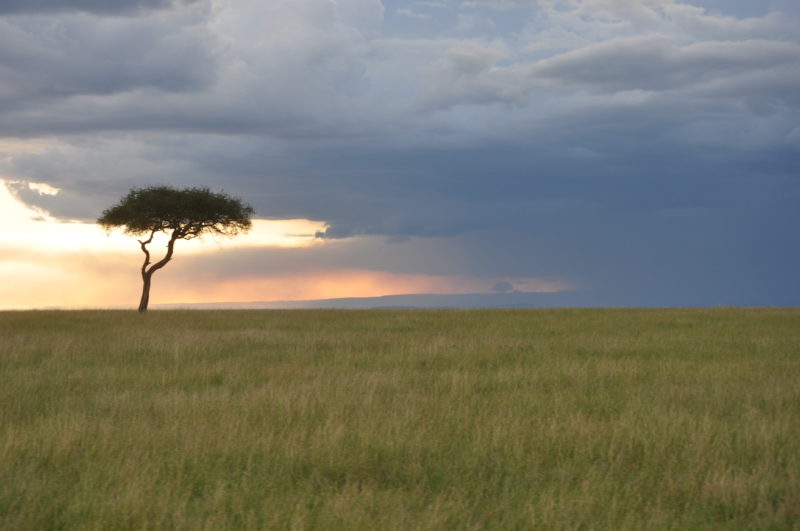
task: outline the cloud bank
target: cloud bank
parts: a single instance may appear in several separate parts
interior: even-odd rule
[[[800,195],[800,14],[792,2],[558,0],[403,2],[368,0],[305,0],[294,2],[216,1],[42,2],[6,2],[0,12],[0,135],[12,147],[0,148],[0,178],[21,183],[13,189],[20,199],[60,217],[90,220],[132,186],[161,183],[218,187],[243,195],[265,219],[319,219],[327,224],[320,237],[331,242],[362,236],[376,253],[387,241],[419,255],[409,273],[430,274],[437,269],[496,277],[556,277],[649,300],[675,293],[710,304],[741,300],[764,303],[800,299],[793,271],[799,255],[792,242]],[[55,197],[32,193],[25,182],[45,183],[61,191]],[[358,268],[366,250],[340,266]]]

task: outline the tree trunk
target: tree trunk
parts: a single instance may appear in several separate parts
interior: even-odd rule
[[[151,281],[152,274],[146,273],[142,275],[143,279],[143,288],[139,306],[138,311],[140,313],[146,312],[148,308],[149,300],[149,295],[150,291]]]
[[[170,261],[174,251],[174,245],[176,240],[184,236],[178,229],[173,231],[167,246],[167,252],[164,258],[155,264],[150,265],[150,253],[146,246],[152,242],[156,229],[151,231],[149,240],[143,241],[139,240],[142,250],[145,255],[145,259],[141,269],[141,273],[143,281],[143,287],[138,312],[143,314],[148,309],[151,280],[153,273],[164,266]]]

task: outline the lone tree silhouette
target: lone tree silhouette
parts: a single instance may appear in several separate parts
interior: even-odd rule
[[[103,212],[97,223],[108,231],[122,226],[125,233],[136,236],[150,235],[146,240],[138,240],[145,257],[141,270],[143,288],[138,311],[145,312],[148,307],[152,275],[167,264],[172,259],[175,242],[180,239],[189,240],[205,234],[232,236],[249,230],[254,209],[240,200],[221,193],[215,193],[206,188],[195,188],[177,189],[165,186],[152,186],[143,188],[134,188],[115,205]],[[151,255],[147,247],[157,232],[170,233],[166,255],[160,260],[151,264]]]

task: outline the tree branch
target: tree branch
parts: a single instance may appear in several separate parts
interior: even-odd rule
[[[176,229],[172,233],[169,241],[167,245],[167,252],[164,258],[150,266],[146,273],[148,275],[152,275],[154,272],[163,267],[171,260],[174,250],[174,245],[177,239],[183,238],[183,234],[180,230]]]
[[[142,276],[145,276],[147,273],[147,267],[150,263],[150,253],[146,246],[153,241],[154,235],[156,231],[152,230],[148,239],[144,241],[140,240],[136,240],[140,243],[141,248],[145,255],[145,259],[141,269]]]

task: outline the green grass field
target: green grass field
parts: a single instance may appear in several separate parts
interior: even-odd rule
[[[542,529],[800,529],[800,309],[699,309],[683,310],[202,311],[134,312],[0,312],[0,526],[4,529]]]

